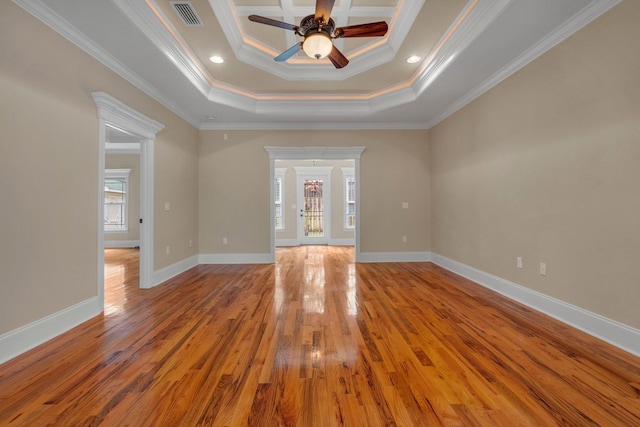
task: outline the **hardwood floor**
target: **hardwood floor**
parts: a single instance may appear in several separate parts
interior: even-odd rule
[[[201,265],[150,291],[137,289],[137,259],[105,271],[110,278],[122,274],[124,285],[108,278],[106,313],[0,367],[0,425],[41,426],[209,426],[432,426],[640,426],[640,359],[622,351],[428,263],[354,264],[352,249],[337,247],[278,248],[276,265]]]
[[[127,300],[139,291],[139,249],[129,248],[110,248],[105,250],[104,256],[105,266],[105,302],[104,313],[106,316],[122,311]]]

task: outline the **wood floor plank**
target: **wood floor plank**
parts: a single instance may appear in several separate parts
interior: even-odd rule
[[[352,248],[336,247],[278,248],[276,265],[200,265],[153,289],[139,290],[138,255],[137,250],[105,250],[105,313],[0,366],[0,426],[374,426],[640,426],[640,359],[429,263],[396,263],[354,264]]]

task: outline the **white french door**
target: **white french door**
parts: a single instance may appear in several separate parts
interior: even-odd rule
[[[321,245],[328,244],[331,233],[331,214],[330,175],[332,167],[296,167],[297,183],[297,235],[299,244],[306,245]]]

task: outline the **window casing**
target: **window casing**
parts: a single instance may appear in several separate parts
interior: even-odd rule
[[[274,205],[275,230],[284,230],[285,226],[284,205],[284,179],[286,171],[286,168],[276,168],[275,171]]]
[[[344,181],[344,230],[355,230],[356,212],[356,196],[355,173],[354,168],[342,168]]]
[[[128,232],[128,207],[129,179],[130,169],[105,169],[104,196],[104,232]]]

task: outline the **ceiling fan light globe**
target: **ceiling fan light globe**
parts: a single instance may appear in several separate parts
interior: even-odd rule
[[[330,37],[324,33],[318,32],[307,36],[303,43],[303,49],[306,54],[311,58],[318,59],[323,59],[329,55],[333,47],[333,45]]]

